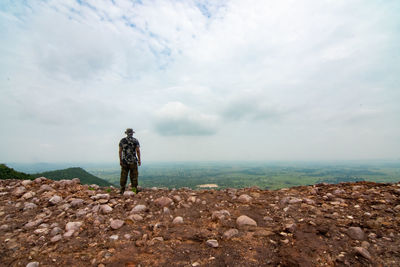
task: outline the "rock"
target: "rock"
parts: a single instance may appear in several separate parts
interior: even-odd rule
[[[46,180],[46,178],[44,177],[39,177],[35,179],[34,178],[34,182],[38,184],[42,183],[41,182]]]
[[[154,202],[155,204],[161,207],[165,207],[170,205],[173,202],[172,199],[171,199],[167,197],[161,197],[154,200]]]
[[[73,208],[82,206],[84,204],[84,200],[82,199],[75,199],[70,202],[71,207],[73,207]]]
[[[246,194],[243,194],[238,197],[238,201],[242,203],[249,203],[251,202],[253,198]]]
[[[96,194],[96,195],[91,197],[91,199],[95,200],[104,199],[108,200],[110,199],[110,195],[108,194]]]
[[[173,198],[176,202],[180,202],[182,200],[180,196],[178,195],[174,195]]]
[[[252,218],[251,218],[245,215],[241,215],[241,216],[237,218],[236,222],[239,227],[246,226],[257,226],[256,220],[255,222]]]
[[[50,186],[46,184],[44,184],[40,187],[39,192],[53,191],[54,189]]]
[[[49,240],[53,243],[60,241],[62,238],[62,236],[63,235],[59,234],[54,236]]]
[[[14,190],[12,193],[13,196],[19,197],[23,195],[26,191],[26,188],[23,186],[19,186],[21,187],[18,187],[15,189]]]
[[[73,178],[72,181],[74,184],[80,184],[81,183],[79,178]]]
[[[24,204],[24,209],[23,209],[24,211],[29,210],[36,209],[37,207],[37,205],[33,203],[27,202]]]
[[[31,229],[37,226],[43,222],[43,219],[36,219],[38,220],[28,222],[28,223],[24,225],[24,228],[27,229]]]
[[[237,229],[231,228],[233,229],[230,229],[224,232],[223,237],[225,239],[231,239],[233,236],[238,235],[239,231]]]
[[[51,230],[50,234],[51,236],[55,236],[62,233],[62,229],[59,227],[55,227]]]
[[[21,197],[26,200],[27,200],[35,196],[37,194],[35,192],[31,191],[26,193]]]
[[[131,191],[125,191],[123,194],[124,197],[131,197],[135,195],[135,193]]]
[[[290,204],[294,204],[301,203],[303,200],[299,198],[293,197],[289,199],[288,203]]]
[[[171,212],[169,208],[165,207],[163,209],[163,213],[167,215],[171,214]]]
[[[72,236],[75,232],[74,230],[70,230],[66,232],[65,232],[63,236],[66,238],[68,238]]]
[[[296,224],[294,223],[290,223],[285,225],[285,230],[289,232],[294,233],[294,232],[296,228]]]
[[[113,207],[112,209],[109,205],[105,204],[103,205],[102,206],[101,204],[100,209],[103,214],[107,214],[112,212],[113,211]]]
[[[135,214],[131,214],[133,215],[128,216],[129,219],[133,221],[143,221],[143,217],[141,215]]]
[[[130,240],[132,237],[133,236],[129,234],[125,234],[124,237],[125,239]]]
[[[372,259],[370,254],[368,250],[362,247],[354,247],[354,250],[356,254],[360,255],[365,258],[369,260],[371,260]]]
[[[22,185],[25,187],[32,184],[34,182],[31,180],[25,180],[21,182],[21,186]]]
[[[26,267],[39,267],[39,262],[31,262],[27,264]]]
[[[115,241],[119,239],[119,236],[117,235],[112,235],[108,238],[111,240]]]
[[[347,229],[347,234],[350,238],[358,240],[363,240],[365,236],[364,232],[363,231],[360,227],[351,227]]]
[[[186,200],[189,202],[195,203],[196,201],[196,197],[195,196],[191,196]]]
[[[214,248],[217,248],[219,246],[218,241],[214,239],[211,239],[206,241],[207,246]]]
[[[228,219],[231,215],[229,212],[230,211],[225,210],[221,210],[219,211],[215,211],[213,212],[211,217],[213,221],[220,220]]]
[[[124,225],[124,221],[117,219],[116,220],[112,220],[110,226],[112,229],[116,230],[120,228]]]
[[[147,208],[145,205],[136,205],[131,211],[130,213],[139,213],[144,211],[148,209]]]
[[[78,231],[82,225],[84,223],[79,221],[77,222],[68,222],[66,225],[65,230],[68,231],[72,230],[74,231]]]
[[[49,199],[49,203],[53,205],[55,205],[61,202],[63,199],[61,196],[56,195],[54,196]]]
[[[10,226],[6,224],[0,226],[0,230],[4,231],[8,231],[10,228]]]
[[[267,237],[275,234],[274,233],[274,232],[264,229],[260,229],[255,231],[253,236],[256,237]]]
[[[176,225],[177,224],[183,224],[183,218],[180,216],[176,216],[178,217],[175,217],[173,221],[171,222]]]
[[[36,229],[34,232],[34,234],[40,235],[45,234],[47,234],[49,231],[49,229],[45,228],[38,228],[40,229]]]

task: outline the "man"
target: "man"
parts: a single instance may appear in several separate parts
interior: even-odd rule
[[[129,172],[132,189],[135,193],[137,192],[138,180],[138,165],[141,166],[140,145],[137,139],[132,136],[134,132],[131,128],[127,128],[125,132],[127,137],[121,139],[119,143],[119,156],[121,169],[120,184],[120,194],[124,194],[128,174]]]

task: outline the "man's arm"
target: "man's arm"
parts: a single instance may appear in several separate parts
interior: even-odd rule
[[[141,160],[140,147],[136,147],[136,152],[138,160],[138,165],[141,166]]]
[[[122,148],[123,147],[119,146],[119,156],[120,164],[122,167]]]

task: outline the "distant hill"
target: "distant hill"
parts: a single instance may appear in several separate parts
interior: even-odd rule
[[[0,164],[0,179],[34,179],[35,177],[31,175],[21,172],[16,171],[12,168],[7,167],[5,164]]]
[[[45,172],[33,174],[34,177],[41,177],[41,176],[54,180],[71,179],[75,178],[79,178],[82,184],[96,184],[102,186],[111,186],[112,184],[108,182],[89,173],[83,169],[78,167],[72,167],[74,168],[70,168],[59,170]]]

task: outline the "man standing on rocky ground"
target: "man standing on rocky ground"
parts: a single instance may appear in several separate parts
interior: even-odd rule
[[[128,127],[124,133],[128,136],[121,139],[119,143],[119,156],[121,169],[120,184],[120,194],[124,193],[127,180],[128,172],[129,174],[132,188],[133,192],[137,193],[138,179],[138,166],[141,166],[140,146],[139,141],[133,137],[134,130]]]

